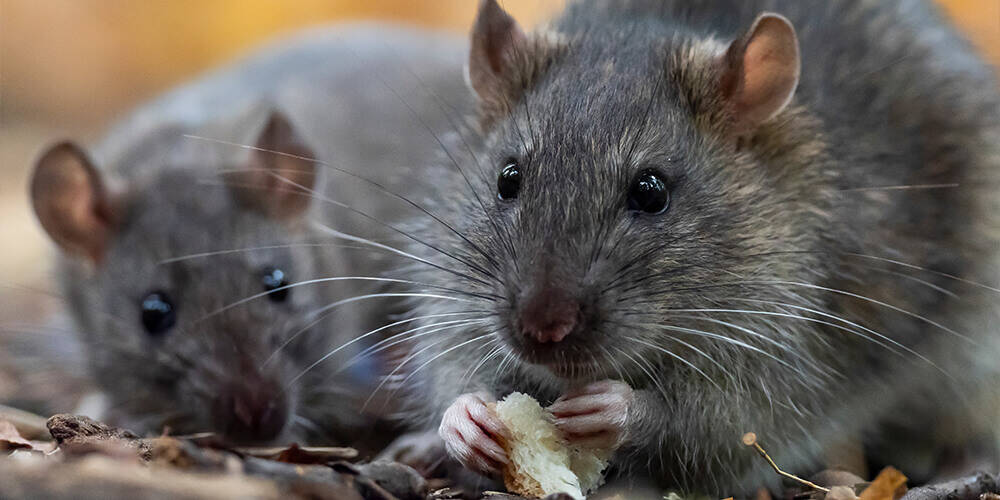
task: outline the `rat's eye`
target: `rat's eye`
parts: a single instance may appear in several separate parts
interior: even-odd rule
[[[165,292],[155,291],[150,293],[142,299],[141,306],[141,320],[146,331],[151,335],[158,336],[164,333],[172,327],[176,321],[176,311],[170,298]]]
[[[627,205],[629,210],[645,212],[651,214],[659,214],[665,212],[670,206],[670,192],[664,181],[655,170],[644,170],[636,177],[631,186],[628,196]]]
[[[262,283],[269,299],[275,302],[283,302],[287,299],[290,289],[286,287],[289,285],[286,273],[280,269],[272,267],[264,269],[262,276]]]
[[[500,172],[497,183],[497,190],[499,199],[504,200],[511,200],[517,198],[521,182],[521,175],[520,168],[515,159],[509,159],[506,165]]]

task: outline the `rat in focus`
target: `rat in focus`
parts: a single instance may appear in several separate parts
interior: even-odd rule
[[[402,26],[364,25],[316,29],[269,46],[137,109],[89,152],[69,141],[52,146],[38,160],[30,189],[34,209],[44,229],[61,249],[57,272],[92,375],[109,402],[108,419],[141,432],[190,433],[212,431],[238,443],[270,443],[305,438],[311,442],[350,442],[378,416],[361,408],[379,370],[377,358],[362,356],[363,343],[341,347],[358,335],[386,322],[376,301],[384,262],[327,237],[316,226],[362,232],[396,212],[389,197],[358,177],[388,171],[405,176],[407,155],[430,151],[431,140],[417,118],[444,131],[446,118],[427,92],[462,88],[462,41]]]
[[[755,431],[788,469],[810,471],[839,440],[854,435],[873,443],[881,427],[894,425],[928,433],[925,424],[955,417],[966,436],[989,429],[993,416],[970,407],[977,391],[998,386],[988,360],[996,351],[998,234],[996,183],[1000,169],[1000,94],[994,74],[928,0],[752,1],[575,1],[551,24],[528,34],[493,0],[482,0],[472,34],[467,76],[478,101],[479,136],[433,170],[439,184],[420,198],[451,226],[420,217],[410,221],[413,233],[439,244],[448,254],[410,243],[407,251],[447,268],[413,263],[415,279],[449,288],[465,302],[415,298],[409,304],[412,317],[468,313],[478,324],[413,339],[412,354],[395,369],[411,383],[413,416],[435,429],[449,455],[470,470],[496,476],[508,458],[499,444],[506,430],[486,404],[513,391],[528,393],[548,407],[570,445],[614,449],[613,468],[621,475],[650,477],[665,486],[727,496],[776,482],[776,476],[739,444],[743,432]]]

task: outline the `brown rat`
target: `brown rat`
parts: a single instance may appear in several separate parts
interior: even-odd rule
[[[617,473],[650,476],[663,485],[727,496],[775,483],[778,478],[739,443],[743,432],[755,431],[785,468],[810,473],[825,449],[850,436],[872,437],[889,420],[929,435],[925,425],[947,414],[968,416],[975,392],[998,379],[973,357],[996,352],[998,223],[995,187],[1000,167],[1000,94],[992,72],[928,1],[594,0],[574,2],[551,25],[528,34],[492,0],[483,0],[472,32],[468,76],[479,102],[480,134],[434,170],[440,183],[421,199],[455,229],[418,216],[410,226],[419,237],[437,242],[450,256],[411,243],[407,250],[446,269],[413,263],[413,277],[458,291],[468,302],[413,299],[412,316],[478,311],[476,325],[413,339],[412,355],[396,369],[411,382],[415,415],[439,432],[451,456],[470,469],[494,475],[506,457],[496,441],[504,430],[485,404],[514,390],[529,393],[551,409],[570,444],[614,448]],[[985,414],[964,421],[965,431],[992,423]]]
[[[363,417],[361,405],[372,389],[377,368],[372,359],[353,359],[365,344],[356,343],[321,361],[321,357],[385,321],[375,301],[354,299],[378,293],[383,265],[378,256],[345,247],[317,230],[317,225],[359,232],[390,216],[393,198],[357,177],[383,171],[407,176],[401,165],[407,157],[435,150],[421,123],[444,130],[447,117],[425,87],[441,92],[462,88],[462,41],[400,26],[360,25],[313,30],[270,46],[145,105],[115,127],[90,153],[70,142],[53,146],[39,158],[31,186],[32,201],[41,224],[62,250],[58,274],[86,352],[89,370],[109,399],[111,417],[137,431],[159,432],[165,425],[175,433],[212,431],[239,442],[273,442],[292,438],[344,442],[355,438],[374,416]]]

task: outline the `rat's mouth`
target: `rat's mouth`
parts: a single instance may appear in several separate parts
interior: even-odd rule
[[[511,347],[521,360],[527,363],[544,369],[561,378],[572,379],[590,378],[590,376],[604,371],[604,366],[600,362],[600,356],[591,355],[587,349],[568,340],[557,343],[547,343],[543,344],[529,341],[512,342]]]

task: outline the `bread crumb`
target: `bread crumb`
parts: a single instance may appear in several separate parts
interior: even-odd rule
[[[610,450],[575,449],[568,446],[562,439],[550,413],[529,395],[514,392],[496,404],[494,410],[511,434],[511,440],[502,444],[511,462],[504,470],[504,484],[510,492],[525,496],[538,498],[555,493],[565,493],[577,499],[582,499],[603,483],[603,470],[607,467]]]

